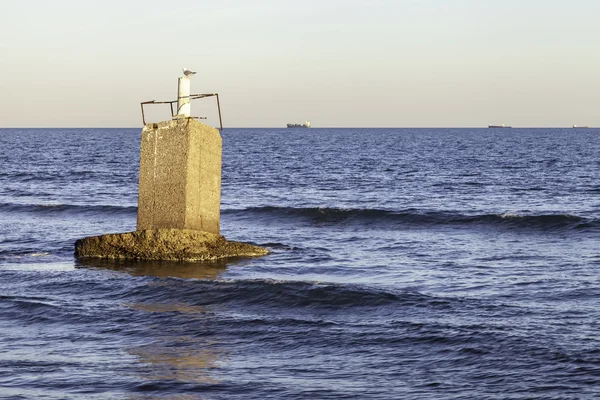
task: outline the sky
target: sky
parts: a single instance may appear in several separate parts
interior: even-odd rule
[[[479,127],[503,123],[521,127],[600,126],[600,0],[221,0],[217,1],[113,0],[0,0],[0,127],[141,127],[140,102],[151,100],[174,100],[177,95],[177,81],[183,67],[198,71],[192,81],[192,93],[219,93],[225,127],[284,127],[286,123],[310,120],[314,127]],[[193,101],[192,115],[207,116],[209,124],[216,124],[216,107],[213,98]],[[157,121],[171,118],[168,106],[152,106],[148,119]]]

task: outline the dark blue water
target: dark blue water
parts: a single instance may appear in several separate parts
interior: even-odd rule
[[[74,260],[72,243],[83,236],[135,230],[140,129],[0,129],[0,397],[18,399],[145,398],[202,399],[555,399],[600,397],[600,129],[309,129],[226,129],[223,133],[222,233],[229,239],[257,243],[273,251],[267,257],[210,264],[132,263]]]

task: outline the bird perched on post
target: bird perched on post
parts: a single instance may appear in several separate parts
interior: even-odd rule
[[[192,75],[197,73],[194,71],[188,70],[187,68],[183,68],[183,73],[186,77],[190,77]]]

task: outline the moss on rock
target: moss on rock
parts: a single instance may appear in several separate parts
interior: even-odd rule
[[[155,229],[116,234],[108,234],[100,236],[88,237],[75,241],[75,256],[100,258],[119,259],[190,261],[199,261],[214,260],[232,257],[249,257],[262,256],[268,254],[268,250],[260,247],[245,243],[228,241],[222,236],[202,231],[183,229]]]

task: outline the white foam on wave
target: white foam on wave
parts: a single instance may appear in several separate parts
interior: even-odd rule
[[[500,215],[500,217],[504,219],[512,219],[523,218],[524,216],[514,212],[506,212]]]

